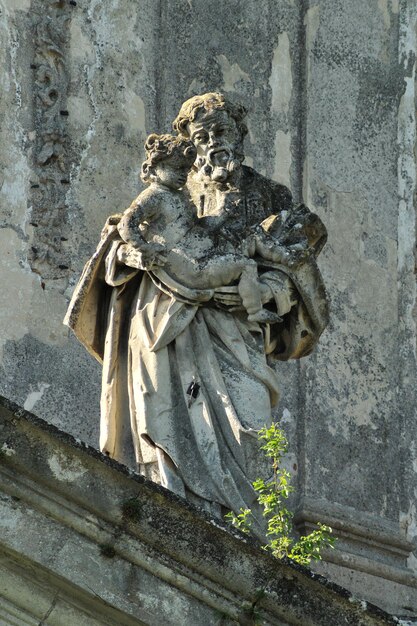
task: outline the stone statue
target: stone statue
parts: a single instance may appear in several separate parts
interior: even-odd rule
[[[103,365],[100,440],[101,451],[123,462],[128,462],[127,452],[132,441],[139,470],[150,478],[158,478],[162,485],[218,515],[228,510],[239,511],[240,507],[256,509],[256,495],[251,484],[257,473],[257,429],[271,422],[271,409],[278,401],[278,382],[270,360],[299,358],[310,353],[328,321],[327,298],[315,259],[326,241],[326,231],[320,219],[303,205],[294,206],[289,190],[243,165],[243,140],[246,133],[245,109],[218,93],[209,93],[186,100],[172,126],[178,135],[151,135],[145,143],[147,158],[142,167],[142,179],[149,185],[123,214],[113,215],[107,220],[98,249],[86,265],[71,302],[65,321],[84,345]]]

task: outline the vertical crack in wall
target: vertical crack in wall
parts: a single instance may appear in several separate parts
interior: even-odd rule
[[[70,143],[66,127],[68,118],[67,97],[69,82],[69,72],[66,57],[69,44],[71,13],[77,3],[66,0],[33,0],[31,9],[34,20],[33,38],[34,56],[31,66],[33,73],[34,107],[33,112],[35,135],[33,158],[34,179],[31,186],[31,224],[33,228],[33,234],[28,254],[30,268],[44,279],[58,279],[66,278],[68,273],[70,253],[65,247],[68,224],[66,198],[70,175]]]
[[[294,87],[294,117],[296,125],[295,141],[293,145],[294,171],[292,191],[295,202],[303,202],[303,193],[305,173],[307,122],[307,56],[308,52],[306,46],[306,18],[308,7],[308,0],[300,0],[299,5],[297,45],[298,43],[298,54],[295,58]],[[307,383],[304,364],[298,359],[297,364],[297,383],[298,387],[297,402],[297,415],[296,426],[298,467],[297,478],[297,490],[298,504],[301,505],[306,491],[306,465],[307,461],[306,438],[306,387]]]
[[[295,202],[303,202],[304,165],[306,156],[306,135],[307,131],[306,127],[307,119],[307,56],[308,52],[306,48],[306,18],[308,6],[308,0],[300,0],[299,5],[298,28],[298,54],[295,60],[296,65],[295,67],[294,94],[296,129],[294,147],[295,175],[292,190]]]

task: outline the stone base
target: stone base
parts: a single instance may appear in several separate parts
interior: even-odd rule
[[[242,624],[332,626],[344,623],[354,626],[378,626],[399,623],[377,607],[357,600],[353,594],[302,567],[272,558],[260,549],[257,542],[235,531],[159,486],[143,478],[5,400],[0,398],[0,618],[5,626],[48,624],[75,626],[106,624],[114,626],[170,625],[199,626]]]

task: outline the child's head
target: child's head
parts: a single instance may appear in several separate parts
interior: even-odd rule
[[[196,157],[196,150],[192,142],[172,135],[163,135],[151,134],[147,139],[145,145],[147,160],[143,163],[141,177],[144,182],[149,183],[155,180],[172,189],[179,189],[185,185],[187,179],[187,175]]]

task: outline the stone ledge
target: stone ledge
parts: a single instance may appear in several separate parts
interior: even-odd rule
[[[369,625],[396,624],[396,620],[376,607],[357,600],[347,591],[306,569],[284,561],[277,561],[259,549],[257,542],[229,529],[221,520],[214,519],[190,504],[7,401],[0,398],[0,504],[1,548],[8,563],[21,570],[21,579],[31,571],[41,580],[45,579],[60,599],[77,607],[77,611],[92,614],[97,623],[110,624],[210,624],[253,623],[254,613],[261,624],[333,626],[338,623]],[[128,501],[136,502],[133,518],[122,514]],[[34,604],[31,615],[38,620],[44,618],[44,612]],[[0,592],[11,607],[14,601],[1,586]],[[45,624],[65,623],[53,620],[54,606]],[[78,618],[67,619],[65,626],[82,623]],[[16,611],[30,609],[17,606]]]
[[[295,522],[300,531],[309,532],[315,525],[319,521],[331,526],[338,541],[338,550],[331,552],[326,559],[343,564],[348,561],[350,566],[357,562],[359,569],[377,575],[381,575],[389,579],[417,588],[417,577],[407,567],[407,561],[416,546],[400,532],[399,525],[365,512],[358,511],[350,507],[318,499],[305,498],[295,517]]]
[[[331,526],[337,541],[335,550],[325,551],[323,562],[313,566],[315,570],[330,576],[340,584],[345,585],[347,580],[353,581],[347,586],[358,594],[366,587],[368,600],[380,603],[384,609],[397,615],[402,614],[406,605],[408,614],[417,616],[417,577],[407,566],[407,561],[415,547],[400,530],[399,524],[375,516],[369,513],[358,511],[350,507],[320,499],[305,498],[295,517],[296,528],[303,533],[310,532],[318,521]],[[387,589],[386,593],[378,593],[376,589]],[[388,591],[395,587],[395,594]]]
[[[312,524],[318,518],[323,519],[339,532],[354,537],[356,542],[363,542],[364,544],[377,547],[378,551],[382,550],[400,565],[405,565],[407,559],[415,548],[414,544],[399,530],[399,524],[369,513],[356,510],[355,508],[321,499],[316,499],[306,496],[296,516],[298,523]]]
[[[70,626],[77,624],[77,626],[121,626],[137,626],[146,624],[138,619],[131,619],[125,614],[113,608],[90,590],[86,592],[47,570],[32,562],[23,558],[19,553],[0,551],[0,625],[7,626],[11,625],[16,626],[37,626],[41,623],[45,625]]]

